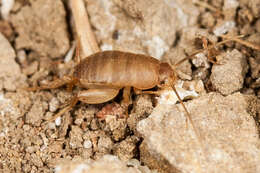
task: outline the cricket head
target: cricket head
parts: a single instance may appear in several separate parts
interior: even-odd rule
[[[172,66],[167,63],[162,63],[160,64],[159,75],[159,82],[160,86],[165,87],[172,87],[174,84],[177,78],[177,73],[176,75],[175,71]]]

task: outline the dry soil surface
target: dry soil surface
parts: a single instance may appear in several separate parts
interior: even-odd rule
[[[0,20],[0,172],[112,172],[141,172],[145,173],[156,172],[243,172],[253,173],[260,172],[260,144],[259,140],[260,92],[260,51],[236,42],[229,42],[206,54],[200,53],[192,60],[188,60],[175,69],[179,79],[177,88],[194,122],[192,126],[180,104],[175,105],[178,98],[172,93],[163,94],[159,97],[150,95],[133,95],[128,117],[121,105],[122,92],[112,101],[97,105],[89,105],[80,102],[70,111],[53,121],[47,121],[62,109],[81,88],[74,88],[73,92],[67,92],[66,87],[50,90],[28,91],[24,88],[43,84],[72,73],[75,62],[68,56],[75,46],[76,35],[71,9],[67,0],[26,0],[6,1],[2,0]],[[101,50],[118,50],[146,54],[173,65],[197,50],[223,40],[219,35],[226,34],[230,36],[245,35],[244,40],[256,45],[260,46],[260,0],[203,0],[199,1],[181,0],[85,0],[90,22]]]

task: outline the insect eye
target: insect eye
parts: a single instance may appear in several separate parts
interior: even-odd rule
[[[166,84],[165,83],[165,81],[160,81],[160,85]]]
[[[160,81],[160,85],[165,85],[166,83],[166,78],[164,78]]]

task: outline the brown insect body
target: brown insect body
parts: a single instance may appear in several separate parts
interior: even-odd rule
[[[202,140],[197,129],[194,124],[190,114],[181,99],[174,85],[177,79],[175,68],[187,60],[192,59],[197,54],[204,51],[205,49],[201,49],[176,63],[172,66],[167,63],[163,63],[152,57],[144,55],[117,51],[109,51],[99,52],[88,57],[78,63],[74,70],[74,74],[71,76],[65,76],[61,79],[57,79],[45,85],[38,87],[34,87],[27,89],[32,91],[46,89],[50,89],[57,88],[64,85],[67,85],[70,91],[75,85],[84,89],[83,91],[79,91],[71,100],[69,105],[64,108],[51,119],[50,121],[55,119],[65,113],[71,110],[76,104],[79,101],[90,104],[97,104],[106,102],[112,99],[118,95],[119,90],[123,88],[123,104],[128,106],[129,104],[131,87],[132,89],[133,87],[136,94],[155,94],[160,95],[163,89],[171,89],[174,91],[186,113],[187,118],[189,120],[196,135],[199,143],[204,151]],[[237,41],[237,39],[229,39],[220,42],[209,47],[206,45],[206,50],[209,51],[220,45],[233,40]],[[146,91],[158,85],[159,91]],[[242,41],[238,40],[238,42],[247,45]],[[78,52],[76,57],[79,57],[79,50]]]
[[[69,90],[75,85],[83,89],[76,94],[69,105],[58,113],[54,118],[59,116],[70,109],[79,101],[89,104],[98,104],[106,102],[118,96],[119,90],[123,88],[123,104],[128,106],[130,102],[131,88],[134,88],[135,94],[155,94],[160,95],[161,91],[141,91],[153,88],[156,86],[162,90],[171,88],[175,91],[174,84],[177,78],[176,74],[172,66],[167,63],[163,63],[153,57],[144,55],[118,51],[105,51],[103,52],[99,52],[87,57],[76,65],[72,76],[65,76],[61,79],[55,80],[46,85],[31,88],[28,90],[36,90],[57,88],[63,85],[67,85]],[[75,57],[79,58],[79,51]]]
[[[114,51],[106,51],[102,52],[99,52],[88,57],[78,63],[74,69],[73,75],[69,77],[66,76],[62,79],[58,79],[46,85],[38,87],[31,88],[31,90],[50,89],[59,87],[66,84],[70,90],[75,85],[84,89],[77,92],[77,94],[71,99],[70,104],[54,116],[50,121],[55,119],[65,113],[71,110],[76,104],[79,101],[89,104],[97,104],[104,103],[111,100],[117,96],[119,92],[119,90],[123,88],[123,99],[122,104],[128,106],[130,102],[131,88],[134,88],[135,94],[153,94],[160,95],[163,89],[172,89],[176,94],[183,107],[200,143],[201,143],[198,131],[195,127],[190,115],[183,103],[174,86],[177,76],[175,72],[174,66],[172,66],[167,63],[163,63],[152,57],[140,54],[135,54],[126,52]],[[145,90],[153,88],[158,85],[159,91],[149,91]]]
[[[172,66],[167,63],[163,63],[153,57],[144,55],[118,51],[105,51],[90,55],[76,65],[72,76],[65,76],[61,79],[55,80],[46,85],[38,87],[28,88],[32,91],[36,90],[57,88],[63,85],[67,85],[69,90],[75,85],[83,89],[83,90],[77,92],[70,104],[53,117],[54,119],[73,108],[75,104],[79,101],[89,104],[97,104],[104,103],[111,100],[117,96],[119,92],[119,90],[123,88],[123,105],[128,106],[130,102],[131,88],[133,88],[136,94],[153,94],[160,95],[162,90],[172,88],[175,91],[174,84],[177,78],[176,74]],[[157,85],[161,90],[157,91],[141,91],[153,88]],[[79,58],[79,51],[75,57]]]
[[[158,60],[154,58],[140,54],[129,53],[118,51],[105,51],[103,52],[99,52],[90,56],[86,58],[82,61],[75,67],[75,71],[73,76],[79,83],[79,85],[85,88],[103,88],[109,87],[114,88],[133,87],[137,89],[143,90],[152,88],[159,84],[161,80],[168,78],[174,78],[171,76],[167,76],[167,72],[174,73],[170,66],[166,63],[162,63]]]

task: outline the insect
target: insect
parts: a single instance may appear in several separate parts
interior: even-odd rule
[[[141,54],[136,54],[127,52],[115,51],[104,51],[93,54],[81,61],[75,66],[73,76],[64,76],[63,78],[57,79],[45,85],[29,88],[31,91],[47,89],[53,89],[58,88],[64,85],[67,85],[70,91],[74,85],[84,89],[85,90],[80,91],[74,96],[69,105],[58,113],[55,117],[59,116],[73,108],[74,105],[79,101],[89,104],[98,104],[107,102],[116,97],[121,89],[123,89],[123,104],[129,105],[131,87],[136,94],[155,94],[160,95],[161,91],[165,89],[172,89],[176,91],[174,85],[177,79],[177,75],[175,71],[175,67],[164,62],[161,62],[153,57]],[[142,91],[156,87],[157,86],[161,90],[155,91]]]
[[[136,94],[151,94],[160,95],[163,90],[173,90],[176,94],[180,102],[186,113],[187,120],[190,122],[195,133],[201,145],[199,134],[188,111],[182,101],[174,85],[178,78],[176,71],[176,68],[185,61],[194,57],[198,53],[206,50],[202,49],[185,58],[173,65],[165,62],[161,62],[153,57],[141,54],[136,54],[127,52],[115,51],[105,51],[96,53],[87,57],[83,60],[78,61],[77,65],[75,66],[73,75],[69,76],[64,76],[63,78],[57,79],[45,85],[37,87],[27,88],[31,91],[58,88],[66,84],[71,92],[74,85],[83,89],[83,90],[77,92],[73,97],[68,105],[57,113],[50,121],[55,119],[65,113],[71,110],[76,104],[79,101],[89,104],[99,104],[107,102],[116,97],[121,89],[123,89],[123,100],[122,102],[127,108],[130,102],[131,87]],[[214,45],[207,47],[206,51],[211,49],[230,40],[225,40]],[[80,60],[79,53],[78,46],[77,45],[76,58]],[[155,87],[159,87],[157,91],[148,90]]]
[[[55,117],[60,115],[69,110],[79,101],[89,104],[97,104],[104,103],[111,100],[116,97],[121,89],[123,89],[123,104],[129,105],[131,87],[136,94],[160,94],[162,89],[175,89],[174,85],[177,79],[177,75],[173,66],[172,66],[167,63],[163,63],[152,57],[144,55],[118,51],[102,51],[104,52],[99,52],[92,55],[79,62],[74,69],[74,72],[72,76],[65,76],[61,79],[57,79],[45,85],[29,88],[30,91],[38,90],[58,88],[67,84],[70,91],[74,85],[84,89],[85,90],[80,91],[74,96],[69,105],[58,113]],[[161,89],[157,91],[142,91],[149,89],[156,87],[156,86]]]

